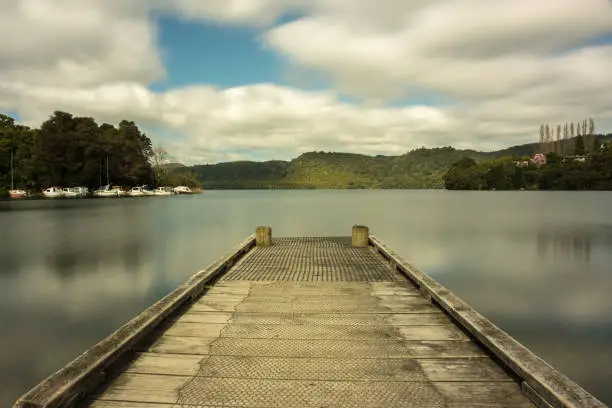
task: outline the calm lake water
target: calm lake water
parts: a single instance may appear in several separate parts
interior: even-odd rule
[[[388,245],[441,282],[506,331],[607,404],[612,405],[612,193],[604,192],[498,192],[386,191],[212,191],[196,196],[111,199],[104,200],[0,202],[0,391],[0,406],[9,406],[22,393],[90,347],[192,275],[231,250],[259,225],[272,225],[274,236],[349,235],[352,224],[364,224]]]

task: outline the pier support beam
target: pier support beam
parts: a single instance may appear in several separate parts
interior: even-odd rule
[[[258,226],[256,229],[256,247],[268,247],[272,245],[272,232],[271,227],[265,226]]]
[[[352,227],[352,245],[356,247],[365,247],[369,245],[369,231],[368,226],[356,225]]]

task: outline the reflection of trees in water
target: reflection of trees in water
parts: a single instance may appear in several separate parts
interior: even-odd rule
[[[18,254],[11,252],[4,253],[0,252],[0,275],[11,275],[16,273],[21,270],[22,263],[20,259]]]
[[[540,258],[545,258],[549,256],[555,259],[569,259],[589,263],[591,252],[591,242],[593,238],[593,233],[587,230],[574,229],[562,231],[553,229],[540,231],[537,236],[537,250]]]
[[[102,247],[91,246],[86,248],[80,247],[76,248],[66,247],[62,246],[48,256],[46,264],[59,276],[64,278],[68,278],[80,273],[91,271],[95,271],[105,267],[111,267],[112,265],[123,264],[128,271],[137,268],[144,257],[146,250],[146,246],[144,242],[140,240],[134,240],[130,241],[119,241],[112,245],[105,245]]]

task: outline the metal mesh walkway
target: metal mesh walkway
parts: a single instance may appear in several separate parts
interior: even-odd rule
[[[227,280],[276,281],[392,281],[401,279],[383,260],[371,247],[360,248],[351,246],[351,239],[344,237],[311,237],[305,238],[292,237],[288,238],[274,238],[272,247],[257,247],[253,250],[222,279]]]

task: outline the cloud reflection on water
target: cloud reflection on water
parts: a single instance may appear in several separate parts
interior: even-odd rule
[[[549,211],[550,194],[471,193],[435,191],[249,191],[243,192],[208,192],[201,196],[160,199],[93,200],[73,203],[67,208],[50,202],[24,203],[30,211],[0,211],[0,223],[5,231],[0,248],[0,319],[4,325],[0,342],[0,358],[0,379],[5,385],[0,392],[0,405],[9,405],[21,393],[101,339],[196,272],[225,254],[259,225],[272,225],[274,235],[348,235],[353,224],[369,224],[371,231],[406,258],[415,263],[503,328],[599,397],[612,401],[602,378],[610,378],[612,343],[612,278],[610,274],[612,234],[605,197],[590,193],[566,193],[553,212]],[[580,194],[581,210],[575,210],[576,194]]]

